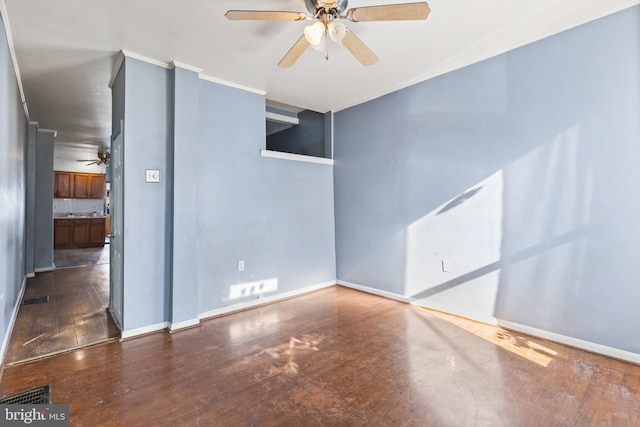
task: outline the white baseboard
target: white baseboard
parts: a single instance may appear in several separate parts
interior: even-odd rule
[[[4,361],[6,353],[13,330],[18,313],[20,305],[22,301],[26,287],[27,275],[23,279],[17,298],[14,305],[12,315],[8,324],[2,344],[0,348],[0,365],[4,365]]]
[[[38,268],[34,270],[34,273],[39,273],[46,272],[55,271],[55,265],[53,266],[41,268]]]
[[[410,297],[381,290],[341,280],[338,280],[337,283],[342,286],[362,291],[368,293],[376,295],[395,300],[406,303],[412,303],[415,299]]]
[[[591,352],[618,359],[640,364],[640,354],[631,352],[566,336],[524,325],[504,320],[497,319],[497,324],[502,327],[527,334]],[[372,294],[396,300],[402,302],[410,303],[414,301],[413,298],[344,281],[338,279],[337,284]]]
[[[171,322],[166,321],[146,326],[139,328],[129,330],[125,330],[121,332],[121,339],[125,339],[137,336],[151,333],[168,328]]]
[[[221,308],[208,311],[198,314],[198,319],[205,319],[224,315],[254,307],[270,303],[300,295],[317,290],[335,285],[337,281],[334,280],[287,292],[282,293],[275,295],[252,300],[235,304]]]
[[[198,318],[194,318],[196,319],[191,319],[179,322],[172,322],[170,323],[168,328],[170,333],[171,332],[176,332],[182,329],[189,328],[200,324],[200,319]]]
[[[128,330],[121,331],[121,339],[126,339],[155,332],[166,329],[172,332],[197,325],[202,319],[223,315],[253,307],[270,303],[335,285],[337,281],[333,280],[331,281],[307,287],[300,289],[250,301],[240,303],[198,314],[198,318],[180,322],[172,323],[167,321],[139,328]]]
[[[544,330],[504,320],[498,319],[498,325],[503,327],[509,329],[552,341],[591,352],[618,359],[629,361],[640,365],[640,354],[631,352],[579,339],[558,334]]]
[[[34,278],[36,274],[34,273],[36,272],[30,272],[32,273],[28,273],[26,276],[26,278]]]

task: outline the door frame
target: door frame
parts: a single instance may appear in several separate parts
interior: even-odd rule
[[[124,220],[124,131],[123,120],[120,120],[116,129],[111,137],[111,148],[112,154],[110,164],[110,225],[110,268],[109,291],[109,311],[111,315],[121,332],[123,331],[124,319],[124,255],[123,247],[119,254],[116,251],[116,247],[123,244]],[[114,193],[116,176],[115,171],[116,164],[120,165],[122,185],[120,189]],[[114,234],[118,235],[114,239]]]

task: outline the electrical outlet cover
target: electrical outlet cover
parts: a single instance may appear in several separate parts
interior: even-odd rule
[[[146,182],[151,183],[159,183],[160,181],[159,170],[151,169],[146,169],[145,172],[146,173],[145,178],[146,178]]]

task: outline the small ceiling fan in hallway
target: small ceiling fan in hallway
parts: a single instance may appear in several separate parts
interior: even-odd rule
[[[97,155],[98,159],[91,159],[77,160],[77,162],[90,162],[85,165],[85,166],[96,165],[108,165],[110,160],[110,154],[109,152],[105,150],[106,151],[98,151]]]
[[[336,21],[344,19],[355,23],[360,22],[409,20],[425,20],[431,11],[427,2],[420,2],[362,7],[347,9],[349,0],[305,0],[306,7],[310,15],[304,12],[279,11],[230,10],[224,15],[230,20],[283,20],[287,21],[316,20],[317,22],[306,27],[303,34],[277,65],[281,67],[291,67],[306,50],[310,46],[319,46],[324,43],[325,58],[328,59],[327,44],[329,38],[345,46],[362,65],[369,66],[377,62],[378,58],[353,32],[343,24]]]

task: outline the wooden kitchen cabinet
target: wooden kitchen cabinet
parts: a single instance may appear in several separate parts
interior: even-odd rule
[[[95,199],[103,199],[105,196],[105,175],[90,175],[90,198]]]
[[[103,199],[105,196],[105,174],[94,174],[58,171],[54,171],[54,198],[68,198],[91,199]]]
[[[86,174],[80,174],[76,173],[74,176],[74,194],[73,198],[91,198],[90,176]]]
[[[72,198],[73,196],[74,173],[70,172],[54,172],[54,198]]]
[[[56,218],[54,221],[54,248],[74,248],[87,247],[104,246],[105,242],[105,236],[106,218],[102,217],[98,218]]]
[[[73,219],[73,238],[72,243],[75,245],[85,245],[89,243],[89,239],[90,235],[89,233],[90,227],[90,219]]]
[[[104,245],[105,241],[106,231],[105,233],[106,222],[106,218],[90,218],[89,239],[89,244],[94,245]]]
[[[54,219],[54,247],[68,247],[72,245],[73,237],[72,233],[74,220],[70,219]]]

